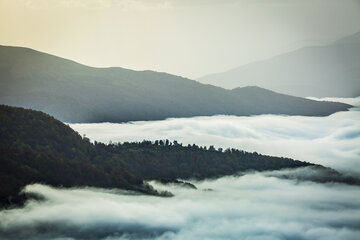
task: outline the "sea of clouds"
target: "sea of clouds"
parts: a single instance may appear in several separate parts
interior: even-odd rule
[[[28,239],[159,239],[193,239],[280,240],[284,239],[299,240],[358,240],[360,235],[360,187],[341,184],[322,184],[304,181],[287,180],[273,176],[271,171],[261,173],[251,173],[238,177],[226,177],[194,183],[198,189],[181,188],[174,185],[162,185],[155,182],[150,183],[158,189],[169,190],[176,195],[171,198],[165,198],[130,194],[126,192],[90,188],[78,189],[58,189],[36,184],[27,186],[24,191],[42,196],[46,200],[40,201],[30,200],[24,208],[8,210],[0,212],[0,234],[3,238]],[[291,174],[291,170],[285,170],[283,174]],[[277,170],[275,175],[283,173]]]
[[[216,147],[226,148],[231,147],[251,152],[256,151],[262,154],[287,157],[319,164],[331,167],[344,172],[360,174],[360,108],[360,97],[356,98],[341,98],[333,99],[327,98],[323,100],[337,100],[357,106],[350,111],[336,113],[326,117],[283,116],[279,115],[263,115],[247,117],[227,116],[198,117],[188,118],[175,118],[158,121],[142,121],[118,124],[114,123],[73,124],[69,125],[84,136],[84,134],[92,140],[100,141],[105,143],[114,142],[135,141],[165,139],[176,140],[186,145],[195,143],[204,146],[214,145]]]
[[[38,184],[28,185],[23,192],[38,195],[42,200],[29,200],[24,207],[0,211],[0,239],[159,239],[220,240],[225,239],[248,240],[360,240],[360,186],[333,182],[319,183],[309,180],[329,178],[326,171],[308,167],[299,169],[262,172],[250,172],[241,176],[224,177],[215,180],[191,181],[198,189],[185,188],[174,185],[164,185],[153,181],[149,183],[157,189],[170,191],[176,196],[169,198],[141,195],[116,189],[111,190],[88,188],[61,189]],[[347,173],[357,175],[360,171],[360,111],[355,108],[350,111],[337,113],[327,117],[312,117],[267,115],[248,117],[222,116],[169,119],[161,121],[139,122],[119,124],[104,123],[98,124],[72,124],[71,127],[93,140],[105,142],[154,140],[159,139],[175,139],[185,144],[213,145],[224,148],[231,147],[272,155],[285,156],[330,166]],[[360,99],[344,99],[359,107]]]

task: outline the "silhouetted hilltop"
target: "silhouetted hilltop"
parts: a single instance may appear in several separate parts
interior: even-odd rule
[[[164,73],[149,71],[135,71],[122,68],[95,68],[82,65],[75,62],[43,53],[27,48],[0,46],[0,103],[10,105],[24,107],[42,111],[52,115],[63,122],[121,122],[135,120],[156,120],[174,117],[206,116],[219,114],[234,115],[245,115],[269,113],[276,114],[317,116],[328,115],[338,111],[347,110],[350,106],[342,103],[320,102],[295,98],[289,101],[289,97],[282,99],[283,95],[275,93],[265,95],[239,93],[221,88],[202,84],[192,80]]]

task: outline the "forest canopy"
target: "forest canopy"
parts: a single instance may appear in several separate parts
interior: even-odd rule
[[[292,168],[313,165],[309,163],[290,159],[262,155],[255,152],[251,153],[236,149],[216,149],[212,146],[208,147],[199,146],[195,144],[184,146],[176,141],[171,142],[167,139],[152,141],[116,143],[105,144],[96,142],[91,143],[87,137],[83,137],[62,122],[42,112],[20,108],[0,105],[0,201],[4,205],[23,201],[24,197],[18,195],[21,188],[31,183],[43,183],[55,186],[73,187],[78,186],[90,186],[108,188],[120,188],[138,191],[149,194],[162,195],[144,183],[144,180],[185,179],[204,179],[236,174],[242,171],[253,170],[276,170],[284,168]]]

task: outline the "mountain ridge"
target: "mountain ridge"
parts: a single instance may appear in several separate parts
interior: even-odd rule
[[[74,187],[85,186],[108,188],[117,188],[135,191],[142,193],[161,196],[170,196],[169,193],[158,192],[144,182],[144,180],[155,180],[172,181],[179,178],[184,179],[203,179],[236,174],[241,171],[253,170],[258,171],[309,166],[314,166],[314,164],[291,159],[263,155],[256,153],[250,153],[235,149],[217,150],[213,147],[206,148],[195,145],[183,146],[175,141],[163,140],[153,142],[147,141],[131,143],[115,144],[91,143],[86,137],[82,137],[70,127],[49,115],[39,111],[2,105],[0,107],[0,206],[15,203],[20,203],[24,200],[24,196],[18,195],[21,189],[29,184],[36,183],[48,184],[52,186]]]
[[[281,95],[274,92],[264,101],[258,102],[259,94],[255,94],[244,96],[225,89],[207,84],[202,84],[193,80],[165,73],[160,73],[147,70],[143,71],[136,71],[118,67],[104,68],[94,68],[61,58],[30,49],[18,47],[6,47],[0,46],[0,103],[15,106],[29,108],[42,111],[54,116],[64,122],[122,122],[142,120],[158,120],[175,117],[209,116],[221,114],[239,116],[261,114],[276,114],[318,116],[326,116],[338,111],[345,111],[351,106],[346,104],[305,100],[299,101],[299,98],[286,98],[286,101],[277,101],[275,105],[271,103]]]
[[[224,72],[206,75],[197,79],[199,82],[212,84],[230,89],[243,86],[254,85],[275,91],[301,97],[355,97],[360,96],[360,31],[354,34],[337,40],[327,45],[319,46],[310,46],[302,48],[266,59],[258,61],[237,67]]]

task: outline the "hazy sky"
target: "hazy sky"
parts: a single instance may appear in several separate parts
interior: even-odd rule
[[[182,0],[0,0],[0,45],[25,46],[67,58],[92,66],[119,66],[138,70],[148,69],[167,72],[187,77],[194,78],[210,73],[224,71],[252,61],[265,58],[307,45],[324,44],[360,30],[360,0]]]

